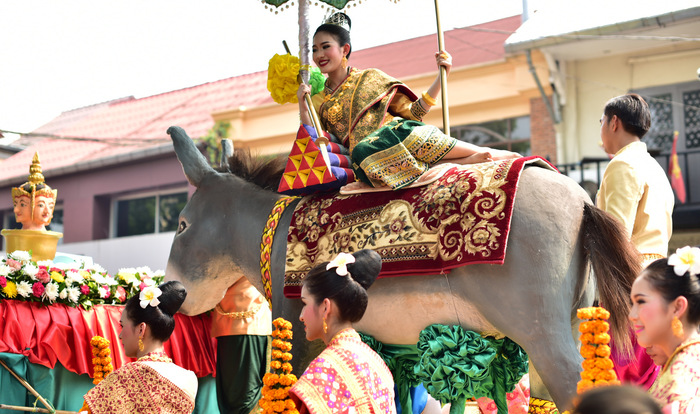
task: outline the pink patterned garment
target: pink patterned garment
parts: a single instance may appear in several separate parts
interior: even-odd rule
[[[312,362],[290,391],[300,413],[324,414],[354,412],[358,414],[397,414],[394,399],[394,384],[392,375],[382,359],[368,346],[362,342],[356,331],[349,329],[340,332],[329,343],[326,349]]]
[[[675,414],[695,414],[700,412],[700,339],[696,338],[687,341],[678,347],[648,392],[666,410],[663,412],[671,412]]]

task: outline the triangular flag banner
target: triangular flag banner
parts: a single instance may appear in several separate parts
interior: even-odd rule
[[[670,183],[678,199],[681,203],[685,203],[686,199],[686,191],[682,173],[678,162],[677,149],[678,131],[675,131],[673,141],[671,154],[669,164]]]

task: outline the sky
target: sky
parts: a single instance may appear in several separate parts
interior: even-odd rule
[[[276,12],[266,9],[261,0],[147,0],[0,0],[0,130],[29,132],[45,124],[65,111],[128,96],[140,98],[266,69],[270,58],[276,53],[284,53],[282,41],[286,40],[293,53],[298,53],[298,2]],[[415,37],[436,33],[435,0],[361,0],[361,4],[345,9],[352,20],[353,51]],[[521,14],[524,0],[438,0],[443,31]],[[310,26],[314,29],[322,22],[329,10],[312,4],[310,8]],[[6,133],[0,144],[9,144],[16,137]],[[534,1],[528,0],[528,9],[532,10]]]

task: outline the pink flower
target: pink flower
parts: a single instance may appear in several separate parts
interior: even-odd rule
[[[48,272],[44,269],[40,269],[35,275],[36,279],[42,283],[48,283],[51,279],[51,278]]]
[[[21,263],[13,259],[9,258],[6,261],[6,265],[15,271],[21,269],[22,265]]]
[[[6,287],[7,284],[7,280],[5,276],[0,276],[0,288],[2,288]]]
[[[80,289],[83,295],[88,295],[90,293],[90,289],[88,285],[81,285],[81,287]]]
[[[45,290],[45,286],[40,282],[36,282],[32,285],[32,289],[34,296],[38,297],[42,296]]]
[[[122,302],[122,303],[126,301],[126,297],[127,297],[126,291],[122,286],[118,286],[116,290],[116,296],[119,301]]]
[[[110,288],[107,286],[101,286],[102,291],[100,295],[102,298],[106,299],[110,297],[111,293]]]
[[[141,282],[139,286],[139,289],[142,290],[148,286],[146,283],[142,282]]]

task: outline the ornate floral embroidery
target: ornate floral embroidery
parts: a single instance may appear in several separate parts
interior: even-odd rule
[[[144,414],[159,413],[180,414],[191,413],[194,409],[195,402],[181,389],[146,364],[136,362],[127,364],[112,373],[85,395],[85,400],[93,414],[126,414],[139,413]]]

